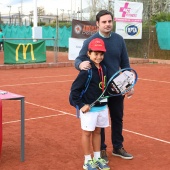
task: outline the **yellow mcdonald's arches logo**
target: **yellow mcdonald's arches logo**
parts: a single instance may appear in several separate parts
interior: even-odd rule
[[[18,44],[17,48],[16,49],[16,61],[20,60],[19,59],[18,56],[18,52],[21,45],[23,48],[23,59],[26,59],[26,53],[29,46],[32,48],[30,48],[31,56],[32,60],[35,60],[33,49],[33,44],[30,43],[26,44]]]

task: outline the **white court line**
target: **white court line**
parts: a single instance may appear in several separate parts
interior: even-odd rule
[[[74,75],[58,75],[56,76],[49,76],[35,77],[29,77],[19,78],[22,79],[33,79],[37,78],[35,79],[40,78],[49,78],[60,77],[64,77],[62,76],[66,77],[70,76],[68,77],[72,76],[76,76]]]
[[[150,81],[162,83],[168,83],[169,85],[170,82],[168,81],[163,81],[155,80],[147,79],[139,78],[137,79],[148,81]]]
[[[32,83],[20,84],[6,85],[1,85],[0,87],[14,86],[24,86],[22,85],[26,86],[29,85],[42,84],[54,83],[59,82],[69,82],[74,80],[67,80],[65,81],[58,81],[44,82]]]
[[[70,82],[71,81],[71,82],[75,80],[65,80],[67,81],[58,81],[44,82],[32,83],[20,84],[16,84],[10,85],[12,84],[8,85],[0,85],[0,87],[4,87],[15,86],[25,86],[29,85],[44,84],[55,83],[59,82],[57,83],[64,82]],[[166,81],[153,80],[149,79],[138,78],[138,79],[146,81],[149,81],[163,83],[168,83],[169,85],[170,82]]]
[[[155,140],[165,143],[170,144],[170,142],[168,141],[163,140],[158,138],[153,137],[139,133],[125,129],[123,129],[124,131],[138,135],[142,136],[143,137],[149,138]]]
[[[33,120],[45,118],[48,118],[56,116],[66,115],[73,116],[75,117],[76,115],[66,112],[58,110],[44,106],[36,104],[29,102],[25,102],[25,103],[39,107],[54,111],[56,111],[62,113],[62,114],[53,115],[38,117],[26,119],[24,119],[28,121],[29,120]],[[170,144],[170,142],[168,141],[157,138],[150,136],[146,135],[136,132],[125,129],[123,129],[124,131],[137,135],[147,138],[155,140],[163,143]],[[16,120],[16,121],[5,122],[2,124],[8,124],[13,123],[20,122],[20,120]]]
[[[57,115],[52,115],[40,117],[31,118],[27,119],[24,120],[26,121],[31,120],[35,120],[40,119],[54,117],[58,116],[62,116],[65,114],[55,114]],[[21,120],[14,120],[16,121],[12,121],[1,123],[4,124],[9,124],[14,123],[21,122]]]
[[[62,111],[51,108],[44,106],[43,106],[36,104],[28,102],[25,101],[25,103],[39,107],[54,111],[56,111],[62,113],[62,114],[51,115],[47,116],[40,117],[25,119],[26,120],[34,120],[39,119],[52,117],[62,115],[68,115],[75,116],[75,115]],[[20,120],[14,120],[16,121],[5,122],[1,124],[8,124],[22,121]]]

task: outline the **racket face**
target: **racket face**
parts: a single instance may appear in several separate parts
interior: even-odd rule
[[[135,84],[137,80],[137,75],[135,71],[131,70],[130,71],[128,70],[122,70],[124,71],[120,71],[116,74],[109,80],[107,88],[107,93],[108,91],[109,95],[113,96],[118,95],[122,95],[126,93],[132,89]]]
[[[114,96],[123,95],[128,92],[133,88],[137,81],[138,76],[136,72],[136,71],[131,68],[127,68],[120,70],[113,75],[109,80],[107,84],[106,88],[100,97],[89,106],[92,107],[97,103],[106,98],[108,98]]]

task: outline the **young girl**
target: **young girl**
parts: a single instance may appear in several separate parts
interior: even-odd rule
[[[80,110],[80,114],[82,133],[82,145],[85,157],[84,161],[83,170],[110,170],[110,167],[107,165],[105,160],[100,157],[101,134],[100,136],[101,128],[109,127],[109,120],[108,115],[107,100],[102,101],[94,106],[95,107],[90,108],[90,104],[94,102],[103,92],[106,85],[106,68],[101,63],[104,57],[104,54],[106,51],[105,45],[102,39],[96,38],[89,43],[88,48],[87,54],[90,62],[92,66],[92,77],[89,85],[87,90],[81,99],[80,94],[84,88],[88,75],[88,70],[81,70],[72,85],[71,90],[72,99],[74,103],[78,106]],[[93,157],[93,159],[90,152],[90,145],[91,137],[92,135]]]

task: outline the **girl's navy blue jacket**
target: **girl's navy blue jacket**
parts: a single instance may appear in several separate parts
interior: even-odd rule
[[[77,77],[72,84],[71,89],[71,94],[73,102],[81,109],[85,104],[92,104],[102,93],[103,92],[101,86],[102,79],[101,77],[101,73],[100,75],[97,67],[96,67],[92,61],[89,62],[91,62],[92,70],[92,77],[90,81],[89,85],[86,92],[84,94],[82,98],[80,97],[81,91],[85,89],[85,84],[88,78],[88,71],[86,70],[81,70],[78,75]],[[105,85],[106,87],[107,79],[107,73],[106,68],[105,66],[101,64],[101,65],[103,72],[104,79]],[[104,102],[94,105],[97,107],[106,105],[106,103]]]

